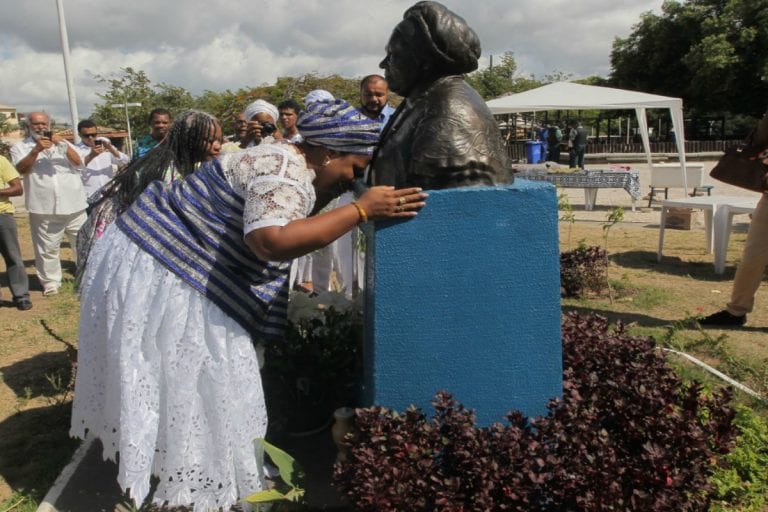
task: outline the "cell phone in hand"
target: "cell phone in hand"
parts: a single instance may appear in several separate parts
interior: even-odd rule
[[[101,146],[103,145],[103,141],[99,139],[95,139],[94,141],[94,145],[97,146]]]
[[[43,132],[43,137],[45,137],[49,139],[52,139],[52,136],[53,134],[51,130],[46,130],[44,131]]]

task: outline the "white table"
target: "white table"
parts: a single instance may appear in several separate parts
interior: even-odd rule
[[[687,208],[703,210],[705,218],[705,237],[708,253],[712,253],[716,249],[716,263],[718,257],[725,259],[724,252],[727,247],[727,239],[725,239],[725,245],[721,244],[715,248],[716,223],[719,227],[716,234],[723,233],[726,225],[730,231],[730,220],[732,215],[722,215],[721,206],[727,206],[734,209],[729,211],[737,211],[735,208],[756,204],[759,197],[737,196],[703,196],[680,199],[669,199],[662,202],[657,261],[661,261],[667,212],[669,208]]]
[[[585,210],[590,211],[594,209],[598,188],[624,188],[631,197],[633,213],[636,208],[636,202],[640,196],[639,171],[634,169],[587,169],[575,172],[557,172],[556,168],[551,169],[541,166],[515,166],[515,178],[550,182],[560,187],[567,188],[583,188],[585,195]]]
[[[719,204],[715,215],[714,224],[715,269],[715,274],[722,274],[725,269],[725,262],[732,225],[734,215],[743,214],[749,214],[754,212],[759,198],[743,198],[743,201],[738,201]]]

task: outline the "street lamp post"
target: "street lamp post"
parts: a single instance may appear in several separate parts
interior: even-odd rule
[[[68,94],[72,126],[73,139],[75,143],[79,143],[79,135],[77,130],[78,114],[74,85],[69,63],[70,52],[64,11],[63,0],[56,0],[59,22],[60,38],[61,42],[65,76]]]
[[[111,107],[116,108],[124,108],[127,129],[128,135],[128,154],[132,156],[133,152],[131,130],[130,121],[128,111],[128,107],[139,107],[143,105],[138,102],[125,102],[123,103],[112,104]]]

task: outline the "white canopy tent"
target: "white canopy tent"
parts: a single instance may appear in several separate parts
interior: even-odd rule
[[[648,164],[653,167],[648,133],[646,108],[669,109],[673,124],[684,186],[687,190],[684,129],[682,107],[682,99],[613,88],[586,85],[569,82],[557,82],[524,92],[500,97],[486,102],[493,115],[499,114],[559,110],[603,110],[634,109],[637,119]]]

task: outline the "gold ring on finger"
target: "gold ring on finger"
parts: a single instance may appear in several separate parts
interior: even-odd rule
[[[405,204],[406,204],[407,200],[405,196],[401,196],[399,199],[399,203],[401,206]]]

